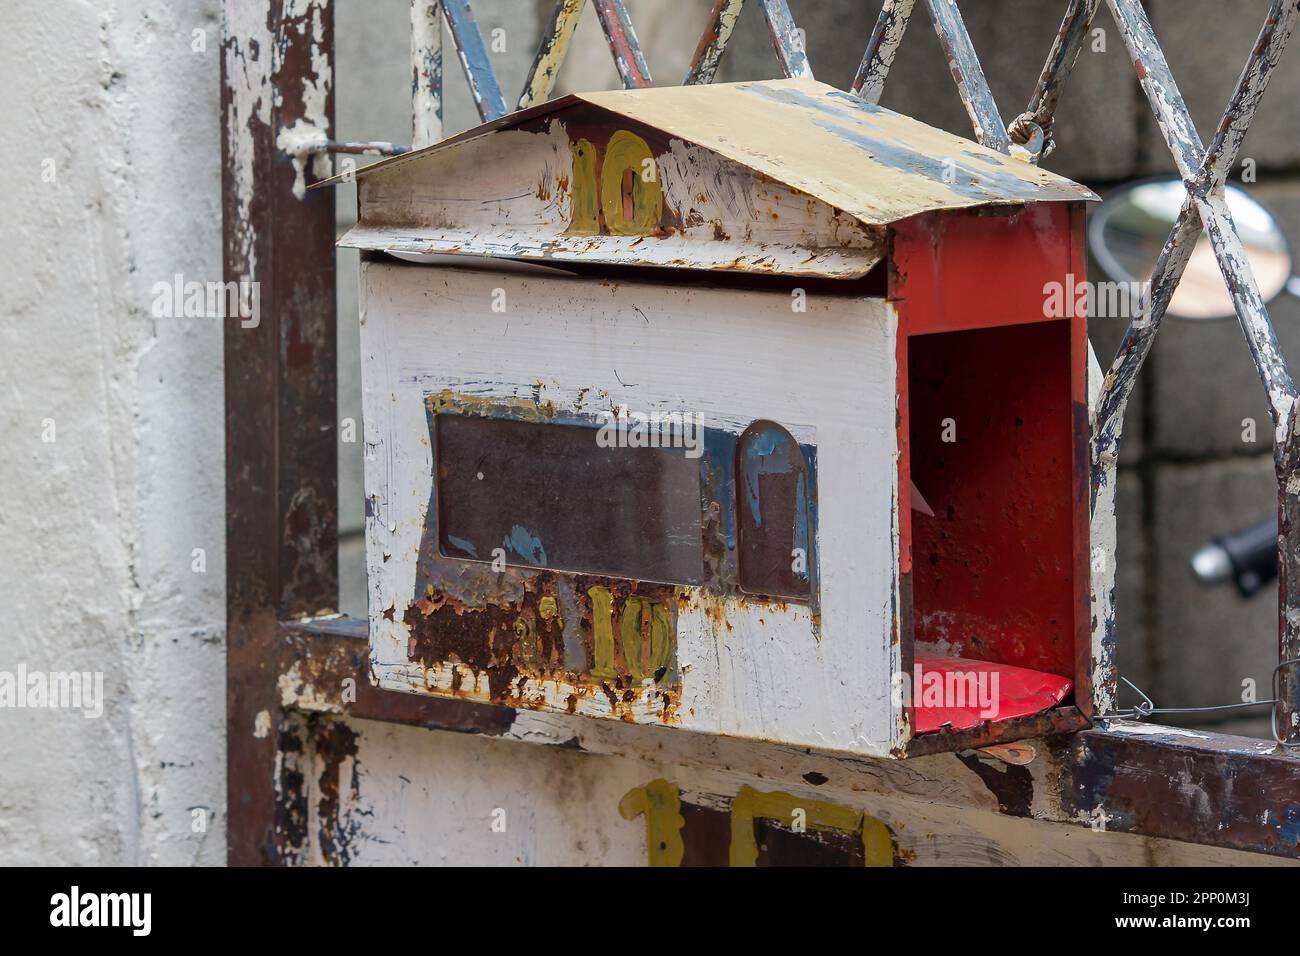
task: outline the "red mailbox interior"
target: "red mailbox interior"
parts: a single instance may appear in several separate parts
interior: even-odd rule
[[[1087,686],[1088,653],[1086,341],[1083,316],[1051,316],[1046,284],[1082,282],[1083,271],[1071,207],[1054,203],[1005,213],[926,215],[897,226],[889,292],[899,311],[901,533],[904,575],[910,580],[913,666],[913,732],[974,729],[986,720],[1007,721],[1075,701],[1080,680]],[[994,703],[926,700],[914,680],[920,671],[952,673],[983,682],[981,693],[995,695]],[[913,508],[912,488],[918,491],[934,515]]]

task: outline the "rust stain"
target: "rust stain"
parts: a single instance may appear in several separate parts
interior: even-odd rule
[[[523,577],[518,593],[490,595],[487,583],[479,603],[471,603],[430,586],[406,611],[403,620],[410,634],[409,657],[427,668],[447,663],[454,665],[451,693],[466,696],[477,692],[485,680],[491,703],[539,710],[549,705],[540,686],[550,681],[573,685],[562,706],[574,713],[582,697],[603,696],[617,718],[633,722],[643,696],[653,702],[660,722],[675,723],[682,690],[675,655],[676,615],[681,588],[597,576],[560,574],[545,571]],[[570,605],[577,608],[577,620],[567,620],[560,609]]]
[[[352,760],[352,771],[346,783],[341,779],[345,761],[356,756],[358,735],[345,724],[336,720],[322,720],[312,727],[312,738],[316,755],[321,764],[321,771],[317,782],[320,795],[317,806],[319,848],[326,865],[347,866],[352,860],[352,840],[359,834],[360,822],[342,811],[341,789],[346,785],[356,796],[359,786],[356,762]]]
[[[284,860],[289,861],[298,859],[307,843],[309,811],[306,792],[306,779],[301,769],[304,748],[302,737],[292,726],[286,725],[279,734],[277,748],[280,758],[280,768],[276,788],[276,799],[277,809],[275,826],[277,838],[281,841]]]
[[[514,707],[592,713],[591,699],[600,715],[631,721],[677,722],[683,676],[676,657],[678,619],[682,613],[696,614],[718,633],[733,630],[732,615],[753,608],[784,615],[806,606],[816,635],[820,635],[821,616],[817,602],[744,593],[739,586],[735,555],[723,507],[731,498],[732,460],[729,452],[716,459],[704,457],[700,482],[702,586],[650,583],[607,574],[570,572],[516,564],[493,570],[485,561],[448,558],[440,547],[435,521],[426,524],[421,545],[415,594],[400,616],[407,635],[407,658],[424,670],[413,688],[429,693]],[[544,383],[538,382],[530,399],[486,398],[445,390],[425,397],[431,419],[442,413],[552,423],[571,413],[543,397]],[[429,516],[437,515],[439,505],[431,499]]]

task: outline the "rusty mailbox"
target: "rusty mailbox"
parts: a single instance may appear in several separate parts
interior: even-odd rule
[[[1081,242],[1083,186],[810,80],[789,80],[577,94],[517,113],[359,172],[359,220],[341,244],[363,250],[361,281],[371,671],[382,688],[871,755],[902,756],[1078,727],[1091,711],[1085,320],[1067,306],[1084,271]]]

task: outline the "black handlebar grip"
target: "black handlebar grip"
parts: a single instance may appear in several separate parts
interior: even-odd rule
[[[1232,578],[1242,596],[1248,597],[1259,591],[1263,586],[1277,577],[1278,563],[1277,518],[1273,517],[1254,526],[1218,538],[1198,551],[1192,558],[1193,569],[1201,580],[1210,583]]]

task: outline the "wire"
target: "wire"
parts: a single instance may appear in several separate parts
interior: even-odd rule
[[[1143,698],[1142,703],[1133,707],[1098,716],[1096,719],[1141,719],[1156,714],[1178,714],[1195,713],[1241,709],[1252,707],[1273,705],[1277,704],[1277,699],[1260,700],[1256,701],[1205,706],[1173,708],[1157,708],[1147,694],[1126,678],[1119,678]],[[1276,684],[1276,668],[1273,677]],[[1276,729],[1273,736],[1277,738]]]
[[[1142,702],[1133,707],[1098,716],[1095,720],[1124,719],[1140,720],[1155,714],[1183,714],[1233,710],[1261,706],[1272,706],[1270,717],[1272,735],[1278,745],[1289,750],[1300,748],[1300,741],[1287,741],[1279,733],[1277,721],[1277,706],[1281,697],[1278,688],[1278,675],[1283,667],[1300,664],[1300,657],[1281,661],[1274,669],[1271,676],[1271,686],[1276,697],[1272,699],[1228,704],[1177,708],[1157,708],[1149,696],[1124,676],[1119,678],[1142,698]]]

